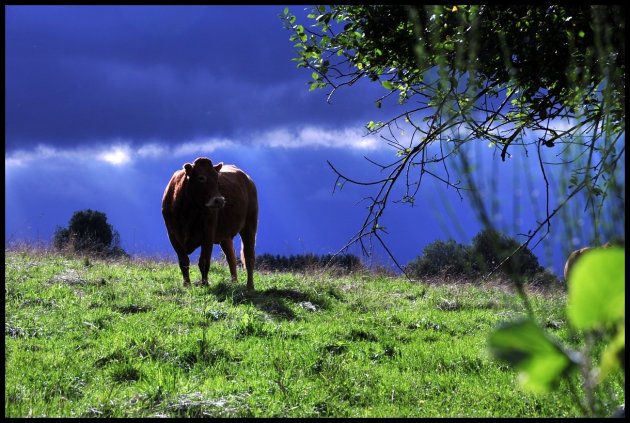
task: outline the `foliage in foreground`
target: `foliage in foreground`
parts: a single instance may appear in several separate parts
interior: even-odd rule
[[[323,274],[256,273],[256,292],[248,294],[243,283],[231,284],[227,268],[214,264],[211,270],[211,287],[181,287],[177,265],[152,261],[87,261],[60,256],[7,251],[5,261],[5,415],[9,417],[40,416],[115,417],[290,416],[294,417],[481,416],[578,416],[582,413],[572,402],[568,383],[560,382],[558,390],[544,396],[513,389],[517,375],[508,367],[492,359],[487,350],[487,335],[500,322],[524,316],[523,304],[512,293],[498,287],[454,286],[425,286],[397,278],[358,273],[339,278]],[[530,296],[540,324],[568,345],[576,342],[565,322],[563,292]],[[602,401],[605,415],[623,401],[623,380],[616,370],[595,393]]]
[[[530,317],[506,323],[491,334],[490,344],[495,354],[520,370],[520,382],[527,389],[546,393],[555,388],[562,379],[570,379],[569,375],[580,370],[585,394],[583,398],[575,398],[587,416],[600,415],[603,407],[592,391],[599,385],[603,384],[612,372],[620,368],[625,376],[625,250],[618,247],[607,249],[595,249],[586,253],[576,262],[575,269],[569,276],[567,314],[570,327],[583,333],[585,343],[578,352],[554,339]],[[603,349],[592,351],[595,343],[603,344]],[[615,414],[625,414],[623,403]]]

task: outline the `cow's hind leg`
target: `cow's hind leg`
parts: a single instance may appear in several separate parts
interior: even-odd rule
[[[254,290],[253,274],[255,263],[255,243],[256,233],[255,228],[245,228],[240,233],[242,246],[241,251],[241,259],[247,271],[247,290]]]
[[[237,282],[237,278],[236,257],[235,252],[233,244],[233,240],[231,238],[221,242],[220,245],[226,257],[228,264],[231,276],[232,282]]]

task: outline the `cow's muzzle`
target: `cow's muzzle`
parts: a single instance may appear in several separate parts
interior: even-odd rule
[[[219,197],[215,197],[211,198],[208,202],[206,202],[205,206],[211,209],[219,209],[224,207],[225,205],[225,198],[221,196],[217,196]]]

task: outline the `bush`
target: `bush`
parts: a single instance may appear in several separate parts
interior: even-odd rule
[[[472,246],[477,253],[480,254],[489,270],[493,269],[515,251],[519,247],[521,243],[493,229],[484,229],[473,238]],[[507,261],[500,270],[508,274],[515,274],[530,277],[545,270],[539,263],[537,258],[526,246]]]
[[[481,274],[485,269],[484,263],[480,256],[471,247],[460,244],[451,239],[447,241],[436,241],[427,245],[423,251],[423,255],[418,257],[407,265],[406,272],[411,276],[421,277],[434,276],[440,274],[451,276],[460,276],[475,277]]]
[[[406,270],[407,274],[414,277],[427,277],[439,275],[448,276],[459,276],[474,278],[492,270],[520,246],[519,242],[492,229],[485,229],[478,233],[473,239],[472,245],[463,245],[451,240],[445,242],[439,240],[429,244],[425,247],[422,254],[408,264]],[[508,274],[517,274],[526,277],[532,281],[535,275],[538,281],[545,271],[534,254],[526,246],[503,265],[499,271]],[[551,279],[545,276],[544,280]]]
[[[120,246],[120,236],[107,221],[107,217],[104,213],[88,209],[75,212],[69,222],[68,228],[57,227],[54,236],[53,245],[58,250],[90,254],[90,255],[117,256],[129,256]]]

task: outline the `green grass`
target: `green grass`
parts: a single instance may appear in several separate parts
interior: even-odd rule
[[[415,417],[482,416],[567,417],[582,415],[565,385],[545,396],[526,393],[518,388],[516,372],[491,358],[486,348],[488,335],[497,323],[525,314],[519,297],[497,286],[430,285],[387,276],[360,274],[341,277],[325,274],[255,273],[256,293],[246,292],[243,273],[238,284],[231,284],[227,267],[212,264],[210,287],[183,288],[177,265],[148,260],[108,262],[29,252],[5,251],[5,417],[247,417],[375,417],[398,416]],[[561,292],[530,295],[538,319],[555,336],[566,341],[572,339],[564,318],[565,295]],[[624,402],[623,381],[620,376],[608,388]],[[193,279],[199,276],[196,268],[191,271]]]

